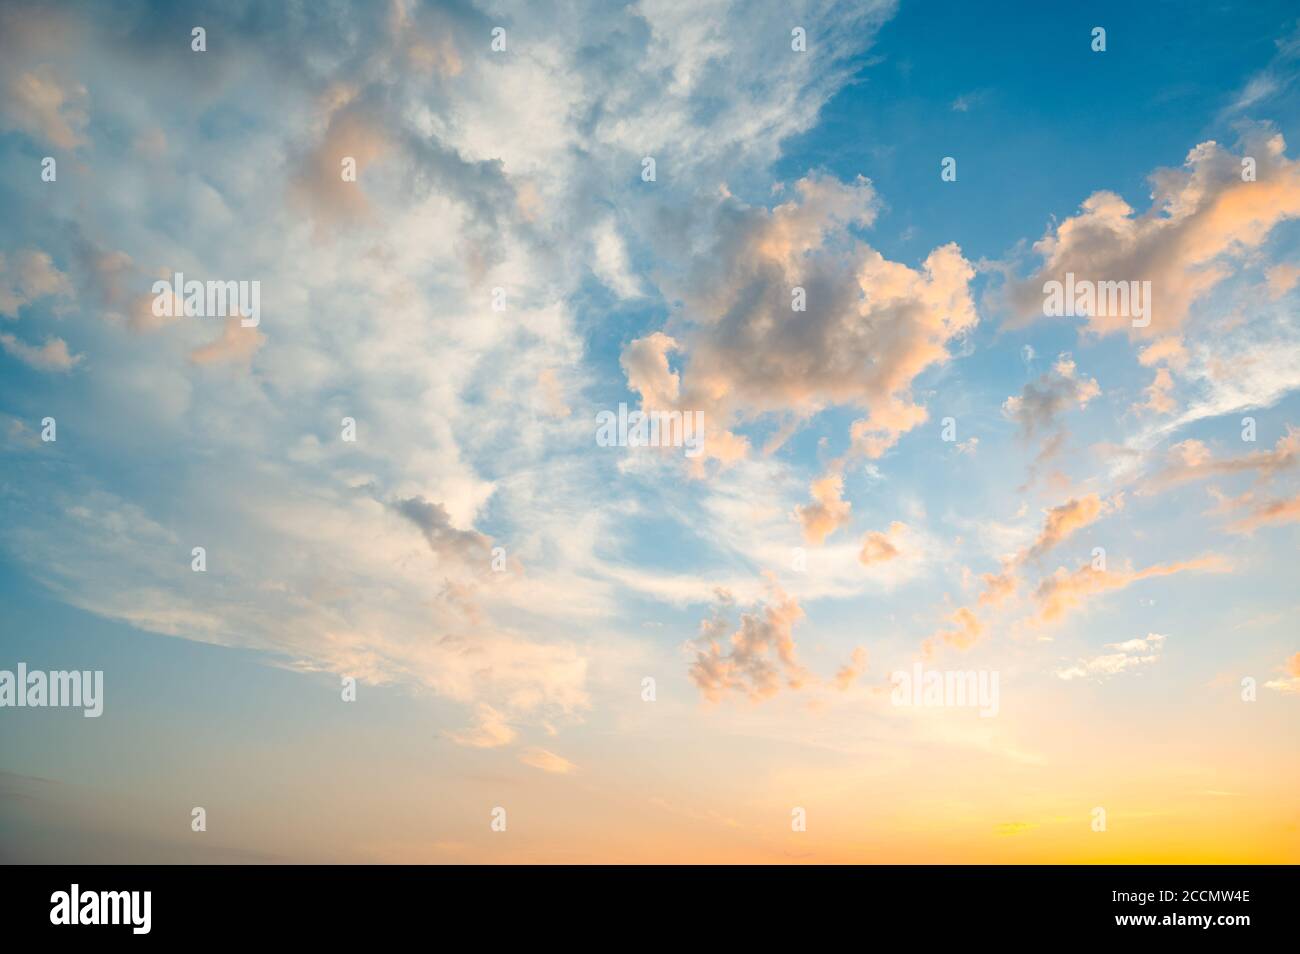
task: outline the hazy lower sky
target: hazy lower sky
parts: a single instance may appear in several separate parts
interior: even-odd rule
[[[15,861],[716,862],[1300,862],[1300,653],[1296,546],[1300,504],[1300,17],[1293,3],[1177,4],[760,3],[659,3],[4,3],[0,29],[0,671],[103,671],[103,709],[0,707],[0,858]],[[621,407],[703,416],[700,447],[611,445],[597,423]],[[192,315],[168,290],[175,277],[258,290],[256,314]],[[1098,297],[1050,307],[1052,285]],[[949,688],[920,706],[929,674]],[[984,696],[955,698],[963,672]]]

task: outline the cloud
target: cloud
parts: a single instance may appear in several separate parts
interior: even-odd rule
[[[989,91],[985,90],[976,90],[976,91],[960,95],[953,101],[950,108],[956,112],[969,112],[971,108],[985,102],[989,97]]]
[[[980,575],[985,588],[978,598],[978,605],[983,606],[997,606],[1014,594],[1018,586],[1018,580],[1013,569],[1004,567],[1004,572],[998,574],[988,573]]]
[[[1300,283],[1300,266],[1289,264],[1281,264],[1269,268],[1266,275],[1269,297],[1275,300],[1283,297]]]
[[[1172,375],[1168,368],[1160,367],[1157,371],[1155,377],[1145,391],[1146,400],[1135,407],[1151,411],[1156,414],[1168,414],[1176,410],[1177,404],[1172,395],[1174,384]]]
[[[1073,498],[1048,510],[1043,528],[1039,536],[1020,559],[1039,559],[1073,533],[1089,525],[1108,512],[1122,507],[1124,499],[1120,496],[1104,501],[1098,494],[1094,493],[1077,498]]]
[[[979,642],[987,628],[976,610],[995,608],[1002,605],[1015,594],[1020,584],[1020,572],[1026,563],[1040,559],[1078,530],[1090,525],[1104,515],[1123,507],[1123,494],[1117,494],[1106,501],[1094,493],[1069,500],[1047,510],[1043,526],[1033,543],[1004,560],[1000,572],[980,575],[983,586],[974,607],[961,606],[947,617],[948,626],[942,626],[922,643],[922,655],[932,656],[940,643],[961,651],[968,650]]]
[[[610,217],[601,221],[593,231],[592,239],[594,255],[593,270],[603,283],[621,298],[634,298],[641,294],[640,284],[632,272],[627,250],[614,219]]]
[[[1283,678],[1265,682],[1265,687],[1284,693],[1300,693],[1300,651],[1287,658],[1282,668],[1284,674]]]
[[[1300,164],[1286,157],[1284,137],[1263,125],[1247,128],[1236,155],[1212,140],[1191,149],[1181,169],[1159,169],[1150,176],[1153,191],[1151,207],[1139,214],[1114,192],[1098,191],[1084,201],[1078,214],[1065,219],[1033,246],[1043,264],[1027,281],[1011,283],[1008,292],[1015,314],[1023,321],[1043,316],[1044,283],[1065,280],[1069,272],[1079,281],[1150,281],[1152,296],[1147,327],[1133,327],[1133,308],[1121,316],[1088,316],[1087,329],[1100,335],[1122,331],[1137,337],[1163,337],[1180,330],[1193,304],[1233,272],[1230,266],[1261,245],[1277,225],[1300,215]],[[1242,157],[1256,160],[1256,181],[1242,181]]]
[[[51,296],[61,299],[71,299],[74,293],[69,277],[54,266],[51,256],[43,251],[25,249],[10,257],[0,254],[0,316],[16,317],[19,309],[42,298]]]
[[[901,537],[907,533],[908,529],[907,525],[898,521],[893,521],[887,532],[871,531],[864,536],[858,558],[861,563],[866,566],[895,559],[900,555],[900,547]]]
[[[1055,675],[1064,681],[1113,675],[1157,662],[1167,636],[1160,634],[1150,633],[1145,637],[1136,638],[1119,643],[1106,644],[1106,648],[1113,649],[1117,652],[1078,660],[1074,665],[1056,671]]]
[[[857,679],[866,671],[868,662],[868,653],[864,647],[856,647],[853,652],[849,661],[836,672],[834,679],[834,684],[837,689],[844,691],[850,688]]]
[[[491,544],[490,538],[474,531],[461,530],[452,526],[444,504],[431,502],[419,495],[410,498],[396,500],[390,506],[399,514],[420,529],[432,551],[440,557],[450,557],[466,563],[481,563],[486,566]]]
[[[1194,439],[1187,439],[1172,446],[1168,452],[1165,466],[1152,477],[1153,483],[1161,488],[1215,476],[1224,476],[1256,471],[1260,479],[1266,480],[1294,467],[1300,458],[1300,428],[1288,425],[1286,434],[1279,438],[1272,450],[1256,451],[1230,458],[1217,458],[1204,442]]]
[[[577,766],[563,757],[544,749],[533,747],[520,754],[520,761],[524,764],[551,774],[568,774],[576,770]]]
[[[188,359],[196,365],[204,365],[222,363],[249,365],[258,349],[265,343],[266,339],[255,327],[244,327],[240,318],[235,317],[224,320],[221,335],[213,341],[192,350]]]
[[[1212,555],[1191,560],[1155,565],[1136,571],[1129,569],[1114,571],[1096,569],[1087,562],[1072,572],[1060,567],[1053,574],[1040,582],[1034,594],[1039,606],[1039,622],[1059,621],[1071,611],[1079,608],[1092,596],[1125,588],[1141,580],[1169,576],[1185,572],[1223,573],[1232,571],[1231,563],[1219,556]]]
[[[1188,351],[1183,341],[1177,336],[1171,335],[1154,341],[1142,349],[1139,354],[1139,362],[1144,366],[1151,366],[1164,363],[1175,369],[1181,369],[1186,366],[1188,359]]]
[[[1075,363],[1070,355],[1063,352],[1050,370],[1026,385],[1020,395],[1008,397],[1002,405],[1003,415],[1019,425],[1023,437],[1028,440],[1041,436],[1055,428],[1061,415],[1071,407],[1085,408],[1089,402],[1102,393],[1095,379],[1078,375]]]
[[[507,745],[516,738],[517,733],[508,723],[505,716],[487,703],[480,703],[476,708],[476,726],[466,730],[446,732],[447,737],[458,744],[478,748],[492,748]]]
[[[739,627],[728,634],[729,625],[719,608],[713,617],[701,623],[700,636],[703,645],[692,643],[688,645],[695,657],[689,671],[690,678],[708,701],[717,702],[729,692],[744,693],[757,702],[769,698],[779,691],[783,683],[793,690],[802,687],[808,681],[808,674],[797,659],[793,627],[805,615],[797,602],[773,582],[769,582],[769,601],[756,607],[755,613],[742,613]],[[724,641],[731,648],[722,649]]]
[[[10,355],[37,370],[63,372],[69,371],[83,360],[84,356],[71,354],[65,341],[57,337],[48,338],[41,347],[32,347],[19,340],[12,334],[0,333],[0,346]]]
[[[821,545],[829,535],[849,523],[851,516],[851,504],[843,499],[843,477],[837,473],[830,473],[813,482],[810,489],[814,504],[796,506],[795,514],[801,524],[805,541],[813,545]]]
[[[13,454],[16,492],[2,502],[0,545],[64,601],[151,632],[257,650],[269,663],[427,690],[480,715],[460,738],[494,740],[541,720],[578,719],[590,704],[588,674],[593,654],[615,654],[625,595],[657,584],[651,571],[611,552],[635,495],[612,495],[608,456],[579,454],[591,435],[561,410],[608,377],[587,348],[596,317],[585,299],[595,249],[614,288],[656,296],[660,279],[685,278],[698,250],[741,239],[732,216],[771,219],[765,241],[823,231],[860,253],[829,182],[779,214],[719,196],[719,182],[765,181],[784,139],[817,123],[817,109],[851,77],[892,3],[821,10],[815,56],[772,57],[769,37],[789,34],[784,12],[720,5],[706,16],[668,4],[521,8],[511,14],[509,55],[488,53],[489,18],[470,7],[387,6],[387,19],[346,3],[338,7],[268,8],[255,24],[233,10],[210,9],[205,27],[223,43],[199,65],[171,24],[143,9],[0,8],[0,125],[79,144],[77,157],[60,157],[59,201],[48,207],[21,190],[11,195],[20,235],[41,236],[46,278],[67,270],[61,285],[31,281],[21,253],[8,249],[0,290],[13,313],[38,294],[55,312],[89,290],[74,342],[95,357],[97,374],[76,376],[84,427],[57,494],[43,485],[34,462]],[[147,289],[173,269],[195,276],[257,276],[276,301],[275,329],[260,337],[151,316]],[[166,486],[101,467],[127,453],[146,460],[165,445],[169,458],[205,461]],[[176,584],[176,555],[201,538],[222,578],[218,588]],[[673,210],[699,208],[664,275],[634,267],[680,237]],[[672,313],[662,344],[680,339],[682,365],[695,367],[697,336]],[[491,540],[502,539],[531,572],[489,573]],[[706,442],[715,455],[748,453],[747,441],[722,430]],[[146,60],[157,83],[123,87],[121,77]],[[640,157],[657,155],[660,181],[640,190]],[[35,99],[9,94],[25,73],[44,84]],[[827,247],[825,268],[852,281],[856,272]],[[336,422],[355,416],[360,440],[340,442]],[[256,374],[213,374],[213,363],[252,364]],[[342,158],[357,159],[358,182],[342,180]],[[493,286],[507,290],[507,311],[491,309]],[[600,48],[555,40],[600,35]],[[94,176],[67,175],[67,162],[84,163]],[[33,143],[1,136],[26,155]]]
[[[854,452],[877,458],[928,415],[911,394],[912,383],[925,369],[948,362],[948,344],[974,327],[977,318],[967,285],[975,272],[954,244],[934,249],[917,270],[887,259],[856,237],[851,229],[871,224],[878,205],[873,187],[863,178],[848,183],[812,174],[794,184],[794,197],[770,210],[746,205],[725,194],[708,209],[686,279],[669,293],[682,300],[684,320],[670,338],[651,335],[632,342],[624,352],[630,387],[642,394],[643,403],[675,399],[672,407],[703,410],[711,424],[705,454],[732,459],[744,447],[731,427],[767,414],[785,413],[801,419],[836,404],[868,411],[851,429]],[[670,377],[664,370],[669,344],[683,355],[681,374]],[[800,294],[802,288],[804,311],[795,310]]]
[[[1234,498],[1221,496],[1219,512],[1246,512],[1228,524],[1228,531],[1235,533],[1252,533],[1257,529],[1268,526],[1277,526],[1300,521],[1300,494],[1279,498],[1261,498],[1251,491]]]
[[[85,129],[88,122],[88,94],[84,86],[63,76],[50,64],[43,64],[30,70],[7,68],[0,71],[0,128],[18,130],[36,139],[41,146],[62,149],[72,149],[85,144]]]
[[[967,608],[960,608],[949,617],[950,622],[954,623],[956,628],[943,631],[938,635],[947,643],[959,649],[968,649],[978,641],[984,634],[984,627],[975,615]]]
[[[1268,64],[1249,78],[1244,86],[1237,92],[1232,101],[1222,112],[1220,118],[1225,119],[1235,114],[1242,113],[1276,96],[1290,85],[1296,76],[1292,64],[1300,54],[1300,23],[1288,36],[1274,39],[1276,50]]]

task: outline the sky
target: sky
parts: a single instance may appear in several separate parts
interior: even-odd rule
[[[1171,4],[753,3],[14,3],[0,9],[0,671],[102,671],[104,709],[0,705],[0,858],[18,862],[719,863],[1294,863],[1300,860],[1300,657],[1296,549],[1300,502],[1300,23],[1293,3]],[[257,283],[258,309],[199,315],[165,289],[178,271],[189,281]],[[703,420],[703,441],[645,440],[600,429],[621,407]],[[1111,289],[1111,305],[1052,309],[1051,283]]]

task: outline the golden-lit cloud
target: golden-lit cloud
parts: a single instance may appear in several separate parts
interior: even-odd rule
[[[486,703],[480,703],[476,708],[476,724],[473,728],[445,733],[449,738],[458,744],[478,748],[491,748],[506,745],[513,741],[518,733],[510,726],[502,713]]]
[[[1191,560],[1155,565],[1138,570],[1125,569],[1116,571],[1095,568],[1087,562],[1072,572],[1062,567],[1040,582],[1034,594],[1039,606],[1039,620],[1043,622],[1057,621],[1081,606],[1094,596],[1125,588],[1142,580],[1169,576],[1185,572],[1227,573],[1232,571],[1232,565],[1223,557],[1212,555]]]
[[[520,754],[520,761],[524,764],[551,774],[568,774],[576,770],[577,765],[559,755],[548,750],[536,747],[532,747]]]
[[[751,613],[742,613],[739,627],[729,633],[730,625],[721,611],[701,624],[700,644],[692,644],[694,659],[688,675],[707,700],[718,701],[728,692],[741,692],[758,701],[776,695],[783,683],[791,688],[800,688],[809,676],[797,659],[793,627],[805,614],[797,602],[772,581],[769,585],[770,599]]]
[[[1044,285],[1050,281],[1064,282],[1068,273],[1087,282],[1151,282],[1149,325],[1134,326],[1137,309],[1132,306],[1118,315],[1090,314],[1086,325],[1095,334],[1123,333],[1148,339],[1178,333],[1193,304],[1233,272],[1232,263],[1260,246],[1278,224],[1300,216],[1300,162],[1287,158],[1284,137],[1265,126],[1249,127],[1236,153],[1211,140],[1191,148],[1182,167],[1159,169],[1150,176],[1153,193],[1150,209],[1139,214],[1115,192],[1096,191],[1081,204],[1079,213],[1063,220],[1033,246],[1044,262],[1031,278],[1011,285],[1010,296],[1015,312],[1022,320],[1043,317]],[[1243,159],[1248,157],[1256,166],[1253,180],[1243,175]]]
[[[1040,558],[1076,531],[1090,525],[1103,515],[1123,506],[1123,498],[1121,494],[1109,500],[1103,500],[1096,492],[1069,500],[1048,510],[1043,528],[1036,540],[1022,556],[1020,560]]]
[[[978,320],[967,286],[975,271],[952,243],[932,250],[918,270],[887,259],[854,236],[849,228],[868,226],[876,215],[876,194],[867,179],[846,183],[821,175],[811,175],[795,183],[795,197],[770,210],[746,206],[727,195],[713,211],[712,248],[700,255],[680,295],[692,321],[669,337],[658,331],[629,343],[622,358],[630,387],[642,395],[642,405],[704,411],[711,425],[704,448],[707,456],[733,461],[746,447],[730,430],[733,423],[773,412],[805,417],[833,404],[864,409],[868,415],[852,423],[852,451],[878,458],[906,432],[925,420],[928,412],[912,398],[911,383],[925,369],[948,362],[948,344],[972,329]],[[679,350],[683,367],[680,374],[668,370],[667,354]]]
[[[856,647],[851,655],[850,660],[837,671],[834,677],[834,686],[841,691],[849,689],[860,676],[866,671],[868,662],[868,653],[864,647]]]
[[[870,531],[863,538],[858,558],[861,563],[866,566],[895,559],[899,556],[901,539],[907,532],[907,525],[899,521],[893,521],[886,532]]]
[[[1283,678],[1268,681],[1264,683],[1266,688],[1285,693],[1300,694],[1300,651],[1288,658],[1281,668],[1284,674]]]
[[[827,537],[848,523],[851,517],[851,504],[843,499],[843,477],[837,473],[830,473],[813,482],[810,489],[813,500],[813,504],[796,506],[795,514],[801,524],[805,541],[813,545],[821,545]]]
[[[1300,521],[1300,494],[1277,498],[1263,497],[1251,491],[1236,497],[1220,496],[1218,510],[1222,513],[1235,513],[1240,514],[1229,523],[1227,529],[1234,533],[1251,533],[1262,527],[1277,526]]]
[[[1271,450],[1254,451],[1234,457],[1217,458],[1203,441],[1187,439],[1172,446],[1168,453],[1165,467],[1154,475],[1153,482],[1158,487],[1166,487],[1190,481],[1216,476],[1223,476],[1254,471],[1262,478],[1270,478],[1295,466],[1300,457],[1300,429],[1288,424],[1286,433],[1281,436]]]
[[[244,327],[240,317],[225,318],[220,336],[214,340],[191,351],[188,359],[196,365],[227,363],[248,366],[257,351],[266,341],[266,337],[254,327]]]

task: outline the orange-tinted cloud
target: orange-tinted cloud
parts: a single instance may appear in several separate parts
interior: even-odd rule
[[[805,615],[796,599],[788,595],[774,583],[770,583],[771,599],[756,612],[742,614],[739,628],[728,634],[729,625],[720,613],[701,624],[701,638],[706,641],[704,647],[692,646],[695,658],[688,675],[708,700],[717,701],[730,691],[743,693],[756,700],[766,699],[777,693],[782,686],[782,677],[790,688],[800,688],[807,679],[807,673],[797,659],[793,627]],[[729,649],[722,649],[722,642],[729,644]]]
[[[1236,155],[1212,140],[1190,149],[1182,168],[1157,170],[1150,178],[1153,190],[1151,207],[1139,214],[1114,192],[1098,191],[1083,202],[1077,215],[1065,219],[1033,246],[1044,262],[1033,276],[1008,290],[1016,315],[1024,321],[1043,316],[1044,283],[1064,280],[1068,272],[1085,281],[1151,281],[1150,323],[1145,327],[1133,327],[1133,312],[1111,317],[1091,316],[1087,327],[1098,335],[1122,331],[1137,337],[1155,338],[1179,331],[1193,303],[1231,273],[1228,261],[1260,246],[1278,223],[1300,216],[1300,163],[1286,158],[1284,137],[1258,125],[1247,132]],[[1244,181],[1243,156],[1255,160],[1255,181]]]
[[[1043,528],[1033,545],[1022,555],[1021,560],[1040,558],[1073,533],[1094,522],[1102,515],[1123,505],[1123,499],[1120,495],[1104,502],[1098,494],[1094,493],[1077,498],[1073,498],[1048,510]]]
[[[1235,533],[1251,533],[1262,527],[1277,526],[1300,521],[1300,494],[1279,498],[1262,498],[1250,491],[1236,498],[1221,497],[1219,510],[1223,512],[1245,512],[1228,525],[1228,530]]]
[[[911,396],[911,383],[925,369],[949,360],[948,344],[978,322],[968,285],[975,272],[954,244],[934,249],[917,270],[887,259],[855,237],[850,227],[870,225],[876,210],[875,192],[864,178],[848,183],[813,174],[795,184],[796,197],[770,210],[747,206],[726,195],[712,212],[712,246],[700,255],[686,286],[678,294],[691,321],[670,339],[658,332],[632,342],[623,353],[630,386],[642,394],[643,402],[674,400],[672,408],[702,410],[713,423],[704,453],[716,457],[745,449],[730,432],[735,423],[771,412],[805,417],[833,404],[864,409],[868,414],[852,425],[853,451],[877,458],[927,415]],[[680,378],[666,369],[666,355],[672,349],[683,353]]]
[[[1288,425],[1286,434],[1280,437],[1272,450],[1257,451],[1231,458],[1216,458],[1203,442],[1191,438],[1170,447],[1167,466],[1153,477],[1153,481],[1159,488],[1208,477],[1257,471],[1261,478],[1267,479],[1294,466],[1300,458],[1300,429]]]
[[[885,534],[874,530],[864,536],[858,560],[865,566],[894,559],[900,555],[899,541],[908,528],[903,522],[893,521]]]
[[[814,504],[796,506],[795,514],[801,523],[805,540],[812,545],[820,545],[831,534],[849,522],[851,513],[851,504],[843,499],[843,477],[837,473],[830,473],[812,483],[810,490]]]
[[[31,346],[18,339],[12,334],[0,333],[0,347],[8,354],[35,369],[44,371],[67,372],[83,360],[84,356],[71,354],[65,341],[57,337],[47,338],[41,347]]]
[[[1125,588],[1134,583],[1145,579],[1168,576],[1183,572],[1231,572],[1231,565],[1222,557],[1213,555],[1192,560],[1151,566],[1137,571],[1127,569],[1116,571],[1095,568],[1090,564],[1085,564],[1071,572],[1062,567],[1041,582],[1034,593],[1039,606],[1039,620],[1043,622],[1057,621],[1081,606],[1092,596]]]
[[[265,343],[266,338],[255,327],[244,327],[240,318],[235,317],[225,319],[221,335],[216,339],[191,351],[188,359],[197,366],[220,363],[249,364],[257,350]]]
[[[862,647],[856,647],[853,652],[849,661],[838,670],[834,678],[834,686],[841,691],[849,689],[853,684],[867,669],[868,656],[866,649]]]

